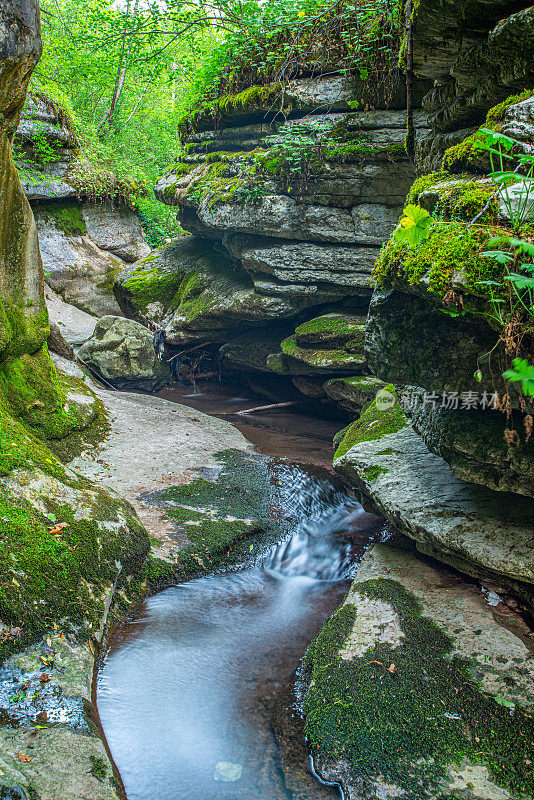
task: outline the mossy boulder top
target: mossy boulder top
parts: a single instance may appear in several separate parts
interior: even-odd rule
[[[365,555],[343,606],[330,618],[306,653],[304,672],[308,687],[304,702],[305,728],[321,777],[340,783],[346,796],[436,800],[457,797],[508,800],[521,800],[532,795],[534,785],[531,767],[533,734],[531,711],[534,702],[532,655],[524,624],[513,630],[508,625],[508,611],[501,602],[491,607],[481,589],[452,572],[438,571],[404,546],[402,551],[386,545],[374,545]]]

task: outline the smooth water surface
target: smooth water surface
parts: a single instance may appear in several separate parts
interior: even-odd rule
[[[271,403],[236,386],[222,385],[210,390],[204,386],[194,393],[188,388],[177,386],[159,391],[159,396],[231,422],[254,445],[257,452],[264,454],[290,458],[301,463],[316,464],[331,469],[333,452],[332,443],[334,435],[348,423],[345,419],[331,419],[314,415],[300,406],[294,409],[278,408],[251,414],[243,414],[246,409]]]
[[[340,604],[359,555],[371,539],[383,538],[383,522],[365,513],[356,501],[333,487],[328,480],[315,478],[298,466],[276,462],[276,480],[286,511],[288,533],[283,542],[266,553],[258,564],[243,570],[194,580],[161,592],[146,601],[133,621],[119,630],[110,647],[98,679],[98,706],[107,740],[126,787],[129,800],[272,800],[297,796],[285,788],[289,777],[281,769],[277,745],[271,726],[278,695],[295,670],[307,646],[329,614]],[[338,797],[338,789],[321,787],[309,773],[311,789],[298,792],[298,798]]]

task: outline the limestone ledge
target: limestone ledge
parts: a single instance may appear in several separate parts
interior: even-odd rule
[[[532,720],[529,715],[534,703],[532,646],[528,628],[520,617],[500,602],[496,603],[473,585],[447,569],[438,570],[405,546],[401,549],[378,543],[366,552],[343,606],[329,619],[306,653],[305,666],[307,693],[304,702],[307,732],[315,757],[315,765],[323,779],[340,783],[348,800],[394,799],[431,800],[459,797],[474,800],[527,800],[531,785]]]
[[[534,601],[534,533],[533,529],[534,503],[529,499],[501,493],[461,480],[454,475],[445,461],[430,452],[422,440],[410,427],[372,441],[362,441],[334,461],[335,470],[370,498],[375,508],[426,553],[429,547],[440,560],[476,577],[480,574],[491,575],[497,585],[511,586],[520,593],[526,603],[532,605]]]

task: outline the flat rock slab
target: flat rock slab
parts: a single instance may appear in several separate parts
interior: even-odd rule
[[[532,721],[534,670],[532,633],[522,618],[501,603],[493,608],[482,591],[447,569],[436,569],[412,551],[377,544],[366,552],[344,604],[327,622],[308,651],[305,662],[308,690],[304,703],[307,731],[321,776],[341,785],[346,800],[389,800],[402,797],[408,800],[524,800],[531,795]]]
[[[188,482],[197,476],[194,470],[201,468],[220,467],[214,454],[228,449],[251,450],[252,446],[239,431],[230,424],[187,407],[150,395],[107,391],[98,387],[75,365],[55,356],[54,361],[61,369],[85,378],[108,411],[111,428],[108,438],[94,450],[85,452],[70,463],[71,467],[97,484],[113,490],[130,502],[150,534],[166,542],[174,532],[174,524],[158,509],[143,502],[139,495]]]
[[[335,470],[370,496],[379,511],[407,536],[417,541],[422,547],[429,546],[443,555],[443,560],[458,559],[483,572],[489,570],[497,575],[530,585],[534,583],[534,502],[529,499],[495,491],[457,479],[443,459],[430,453],[423,441],[410,427],[385,436],[377,440],[360,443],[334,462]]]
[[[534,708],[534,642],[529,635],[530,631],[520,618],[503,604],[490,605],[486,595],[474,585],[466,582],[448,570],[440,571],[430,566],[414,554],[384,545],[375,545],[364,557],[345,603],[356,603],[359,609],[358,586],[365,581],[385,578],[398,582],[420,602],[423,615],[431,619],[450,637],[452,643],[451,654],[468,659],[472,676],[483,691],[528,709]],[[381,641],[400,643],[401,637],[394,639],[398,628],[391,616],[394,612],[390,604],[366,598],[363,603],[364,609],[370,604],[381,604],[383,608],[374,610],[372,625],[378,630]],[[352,633],[348,640],[356,639],[361,644],[370,634],[363,629],[361,634]],[[355,619],[360,622],[360,611]]]
[[[83,736],[76,732],[64,727],[30,730],[22,728],[15,729],[2,727],[0,731],[0,743],[2,751],[0,757],[0,769],[5,777],[1,780],[21,789],[20,794],[7,794],[2,796],[18,798],[35,797],[31,790],[36,790],[40,800],[117,800],[118,794],[115,789],[113,772],[103,742],[94,736]]]

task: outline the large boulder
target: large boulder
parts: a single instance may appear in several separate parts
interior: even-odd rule
[[[103,203],[70,201],[39,203],[33,209],[37,224],[44,269],[48,285],[67,302],[97,317],[121,312],[113,293],[113,285],[116,278],[126,266],[126,262],[131,262],[150,254],[138,217],[132,211],[121,207],[112,208]]]
[[[105,316],[98,321],[92,336],[78,350],[78,357],[107,382],[119,389],[140,389],[144,391],[155,391],[170,381],[170,368],[168,363],[158,360],[154,349],[152,333],[135,321],[113,316]]]
[[[512,431],[514,423],[514,417],[509,423],[501,411],[495,410],[489,397],[484,409],[481,405],[481,395],[474,394],[469,401],[467,393],[458,401],[445,398],[444,402],[430,401],[425,403],[425,394],[423,390],[411,387],[405,392],[410,404],[407,411],[414,429],[423,439],[429,449],[446,460],[455,474],[464,480],[481,484],[498,491],[511,492],[534,497],[534,441],[521,426],[516,438],[505,437],[505,430]],[[514,414],[517,425],[519,414]]]
[[[503,248],[514,233],[503,210],[500,189],[486,177],[482,179],[473,174],[459,177],[438,173],[419,179],[409,196],[435,215],[427,237],[412,248],[392,238],[382,251],[374,271],[379,285],[371,300],[366,333],[366,352],[369,366],[379,378],[406,386],[403,399],[416,429],[430,450],[445,459],[458,477],[496,490],[534,496],[534,447],[531,439],[532,401],[520,391],[521,383],[508,381],[504,376],[516,357],[531,363],[534,357],[531,317],[519,304],[511,316],[508,278],[502,263],[486,256],[492,237],[503,236]],[[521,102],[509,106],[506,112],[510,125],[517,114],[516,128],[522,132],[525,149],[534,145],[529,137],[534,131],[528,123],[530,103]],[[496,308],[504,309],[501,320]]]
[[[304,701],[305,728],[317,771],[324,780],[339,783],[347,800],[410,798],[429,800],[458,797],[474,800],[520,800],[532,794],[534,674],[527,627],[520,617],[511,612],[494,592],[489,595],[451,571],[439,570],[412,552],[378,544],[366,553],[343,606],[329,619],[306,653],[304,668],[307,691]]]
[[[83,203],[81,212],[87,235],[100,249],[107,251],[126,262],[133,262],[150,254],[150,248],[145,240],[143,231],[138,217],[132,210],[120,206],[113,207],[100,203]]]

